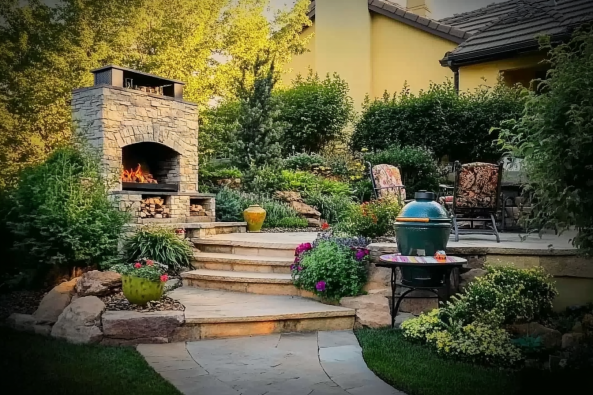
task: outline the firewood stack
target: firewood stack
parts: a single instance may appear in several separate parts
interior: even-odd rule
[[[208,216],[207,212],[204,210],[203,206],[196,204],[191,204],[190,209],[190,216]]]
[[[164,198],[154,197],[150,198],[143,199],[140,208],[140,218],[170,218],[170,210],[164,203]]]

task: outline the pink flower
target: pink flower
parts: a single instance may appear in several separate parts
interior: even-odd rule
[[[298,256],[303,253],[312,249],[312,247],[311,243],[302,243],[304,244],[300,244],[295,250],[295,256]]]
[[[142,265],[138,262],[137,261],[134,265],[135,268],[137,269],[142,267]]]
[[[161,283],[162,282],[166,282],[168,279],[168,275],[166,274],[164,274],[160,276]]]
[[[325,291],[326,287],[326,282],[324,281],[320,281],[316,284],[316,288],[318,292],[321,292]]]
[[[155,263],[151,260],[147,260],[146,263],[148,266],[153,266],[154,264]]]

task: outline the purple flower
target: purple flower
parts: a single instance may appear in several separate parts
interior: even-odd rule
[[[290,270],[293,271],[296,269],[296,265],[294,264],[290,266]]]
[[[296,258],[295,256],[294,262],[295,264],[300,262],[301,258],[297,256]]]
[[[316,288],[318,292],[321,292],[325,291],[326,287],[326,282],[324,281],[320,281],[316,284]]]
[[[358,250],[355,255],[355,259],[358,261],[362,261],[366,255],[365,255],[364,251],[360,250]]]
[[[303,270],[302,266],[299,265],[297,268],[298,271],[302,271]]]
[[[311,243],[302,243],[304,244],[300,244],[295,250],[295,256],[298,256],[303,253],[312,249],[312,247]]]

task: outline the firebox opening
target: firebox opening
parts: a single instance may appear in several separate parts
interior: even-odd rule
[[[178,191],[179,177],[179,154],[168,147],[157,143],[145,142],[127,146],[122,149],[122,188],[125,190],[157,190]]]

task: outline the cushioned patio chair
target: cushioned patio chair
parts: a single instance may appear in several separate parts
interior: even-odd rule
[[[502,173],[502,164],[495,164],[476,162],[457,166],[452,207],[451,211],[453,222],[453,228],[455,236],[455,241],[459,241],[459,234],[490,234],[496,237],[497,242],[501,241],[497,230],[495,216],[498,210]],[[457,220],[471,223],[469,229],[459,229]],[[473,229],[474,222],[484,222],[484,229]],[[491,229],[487,229],[486,225],[491,225]]]
[[[373,187],[374,194],[377,199],[390,195],[397,196],[402,202],[406,202],[406,194],[405,187],[402,182],[401,174],[398,168],[394,166],[383,164],[373,166],[369,163],[367,163]]]

